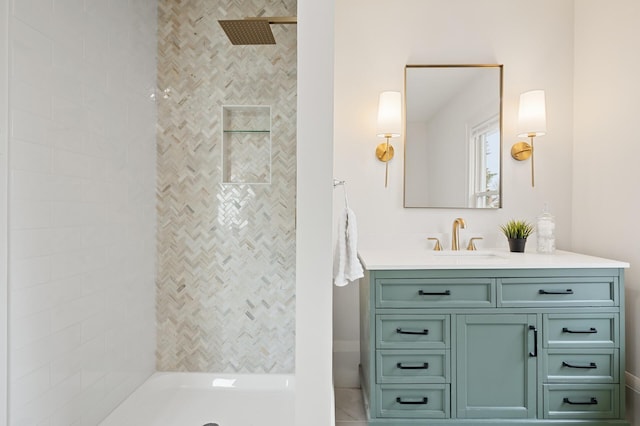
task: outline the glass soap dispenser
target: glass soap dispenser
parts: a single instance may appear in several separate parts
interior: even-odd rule
[[[550,254],[555,252],[555,221],[553,216],[549,212],[546,203],[543,212],[538,218],[537,223],[537,253]]]

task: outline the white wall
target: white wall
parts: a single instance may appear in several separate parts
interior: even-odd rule
[[[5,426],[7,419],[7,401],[8,335],[8,325],[7,248],[7,206],[8,196],[7,180],[8,176],[7,163],[8,135],[8,83],[7,79],[8,65],[8,0],[0,0],[0,426]]]
[[[640,403],[640,336],[640,228],[637,221],[640,216],[640,200],[639,195],[640,169],[637,163],[640,156],[640,140],[637,123],[640,116],[640,81],[637,76],[640,65],[640,4],[637,0],[621,0],[614,2],[603,0],[581,0],[575,2],[575,87],[573,210],[573,247],[577,251],[624,260],[632,265],[626,272],[626,330],[628,383],[636,389],[635,401]],[[640,424],[640,413],[635,414],[635,424]]]
[[[485,236],[479,247],[507,246],[497,226],[510,218],[535,219],[547,202],[556,217],[559,249],[569,249],[571,244],[571,221],[573,102],[573,0],[486,0],[481,2],[468,0],[404,0],[401,7],[393,0],[351,0],[336,3],[335,118],[334,175],[348,182],[349,202],[358,218],[361,245],[373,244],[380,234],[399,235],[414,234],[414,241],[418,244],[429,235],[444,233],[446,246],[450,244],[451,223],[455,217],[462,216],[467,224],[463,240],[471,234]],[[384,189],[384,165],[374,157],[375,146],[381,141],[375,136],[377,99],[381,90],[403,90],[403,72],[405,64],[489,63],[504,64],[503,132],[503,210],[403,209],[403,142],[394,139],[396,154],[390,165],[389,187]],[[517,105],[521,91],[544,88],[547,98],[548,133],[536,141],[536,188],[530,186],[530,162],[517,162],[509,156],[511,145],[515,142]],[[352,366],[342,371],[354,371],[357,367],[357,354],[352,343],[358,340],[356,285],[334,290],[334,338],[351,353],[336,354],[336,359],[348,359]],[[345,373],[336,378],[336,384],[358,384],[354,374]],[[341,194],[335,191],[336,215],[341,207]]]
[[[153,372],[155,341],[154,308],[155,280],[155,106],[149,96],[155,86],[156,8],[155,1],[117,2],[54,1],[44,2],[11,1],[9,24],[9,114],[10,120],[9,165],[9,362],[10,422],[11,426],[96,424]]]
[[[298,74],[297,185],[296,278],[296,425],[315,426],[334,425],[334,412],[331,351],[332,343],[331,240],[332,218],[331,213],[333,140],[333,34],[334,0],[298,0]]]

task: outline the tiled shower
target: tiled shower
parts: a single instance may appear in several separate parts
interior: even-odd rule
[[[165,371],[240,372],[245,373],[294,373],[295,286],[296,106],[296,26],[273,25],[277,45],[267,46],[232,46],[216,20],[242,18],[246,16],[296,16],[295,0],[276,2],[257,1],[160,0],[159,13],[158,85],[165,96],[158,99],[158,311],[158,370]],[[259,120],[228,119],[232,115],[251,114],[252,110],[260,115]],[[270,129],[270,134],[236,133],[256,126],[261,130]],[[223,126],[223,107],[227,118]]]
[[[293,372],[295,221],[295,108],[296,85],[295,30],[273,28],[278,42],[269,56],[258,54],[260,47],[228,47],[214,19],[262,14],[295,15],[294,2],[272,2],[273,10],[249,1],[178,1],[20,0],[9,3],[9,91],[10,133],[8,151],[9,187],[9,359],[10,425],[95,425],[155,370],[242,372]],[[271,185],[221,184],[221,117],[222,105],[271,105]]]

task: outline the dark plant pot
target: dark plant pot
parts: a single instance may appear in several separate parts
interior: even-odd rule
[[[509,247],[511,252],[524,252],[527,239],[525,238],[516,239],[508,238]]]

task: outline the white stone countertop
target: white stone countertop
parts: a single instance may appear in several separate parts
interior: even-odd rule
[[[369,270],[454,269],[536,269],[585,268],[629,268],[629,263],[564,251],[557,251],[553,254],[540,254],[531,252],[519,253],[512,253],[504,249],[490,249],[475,251],[437,251],[422,249],[363,248],[358,251],[359,257],[364,267]]]

